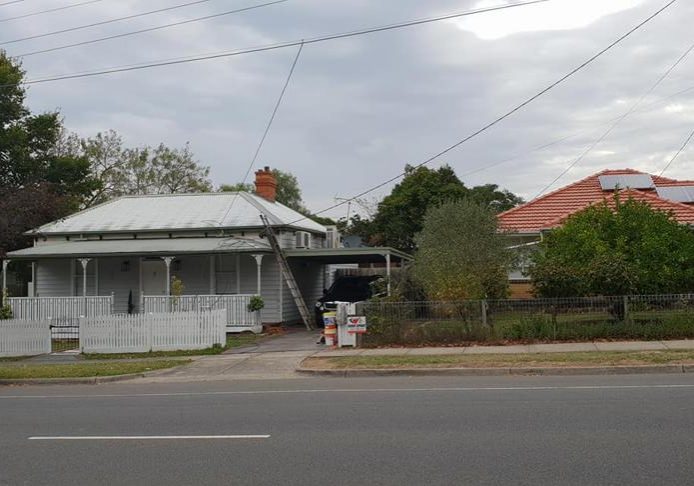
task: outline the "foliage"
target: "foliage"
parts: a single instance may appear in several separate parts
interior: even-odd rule
[[[530,273],[537,293],[543,297],[675,293],[694,291],[694,232],[679,224],[666,213],[654,209],[644,203],[631,199],[622,202],[617,194],[612,200],[590,207],[568,219],[564,226],[551,232],[541,245],[540,251],[534,254]]]
[[[454,202],[447,202],[429,209],[425,217],[423,230],[416,238],[418,249],[414,269],[414,277],[420,282],[429,298],[435,300],[452,300],[505,297],[508,285],[507,272],[512,263],[512,254],[507,250],[503,238],[497,230],[497,219],[492,211],[476,203],[466,200]]]
[[[146,146],[130,148],[125,147],[121,136],[111,130],[93,137],[81,139],[76,135],[72,135],[63,142],[63,151],[88,161],[90,171],[96,181],[83,205],[87,207],[107,201],[112,198],[127,195],[164,194],[175,193],[206,192],[212,189],[209,179],[209,167],[202,166],[196,161],[188,143],[182,149],[170,148],[162,144],[154,148]]]
[[[265,305],[264,301],[262,297],[258,295],[253,295],[255,296],[252,296],[248,305],[248,311],[250,312],[254,312],[262,310],[265,306]]]
[[[464,185],[449,166],[445,165],[435,170],[423,166],[416,168],[408,165],[405,169],[406,177],[379,203],[375,216],[371,219],[365,219],[358,215],[353,216],[348,223],[344,222],[341,227],[345,234],[360,235],[369,245],[380,246],[390,246],[410,253],[416,249],[415,235],[422,230],[425,214],[430,207],[438,206],[444,202],[469,199],[495,212],[506,210],[522,202],[520,198],[505,190],[499,190],[498,186],[491,184],[469,188]]]
[[[61,147],[63,130],[61,118],[57,112],[32,114],[25,105],[26,90],[22,84],[25,74],[20,63],[8,57],[4,51],[0,50],[0,85],[5,86],[0,91],[0,256],[7,252],[24,246],[28,243],[21,233],[30,229],[65,215],[78,207],[82,199],[93,187],[94,181],[89,172],[89,164],[85,159],[64,153]]]
[[[171,295],[175,297],[179,297],[182,296],[184,291],[185,287],[181,279],[176,276],[173,276],[171,282]]]

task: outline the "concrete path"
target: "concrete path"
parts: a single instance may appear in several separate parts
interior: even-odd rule
[[[324,347],[316,344],[320,334],[318,331],[290,330],[287,334],[262,340],[256,344],[231,350],[221,355],[196,358],[194,362],[189,365],[167,371],[134,381],[138,383],[193,382],[238,380],[292,378],[300,377],[296,370],[303,359],[316,353]]]
[[[499,346],[436,347],[363,349],[338,348],[334,349],[323,349],[314,355],[315,357],[364,356],[422,355],[497,354],[514,354],[537,353],[566,352],[601,351],[633,351],[656,350],[694,350],[694,340],[673,340],[669,341],[628,341],[606,342],[574,343],[540,344]]]

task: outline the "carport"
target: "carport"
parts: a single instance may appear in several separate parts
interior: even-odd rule
[[[284,250],[285,254],[290,261],[305,262],[310,262],[328,265],[353,264],[385,264],[387,280],[387,286],[388,296],[391,292],[391,284],[390,279],[392,266],[395,264],[402,266],[413,260],[412,256],[396,249],[387,247],[359,247],[355,248],[336,248],[302,249]]]

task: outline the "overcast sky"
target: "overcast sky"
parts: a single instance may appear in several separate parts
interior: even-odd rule
[[[401,172],[406,163],[416,164],[471,133],[572,69],[665,4],[666,0],[552,0],[544,4],[306,46],[256,167],[267,165],[296,174],[310,210],[317,211]],[[60,109],[68,129],[86,137],[113,128],[130,144],[182,146],[188,140],[200,163],[210,166],[214,184],[239,182],[248,167],[296,52],[296,48],[90,78],[32,85],[27,100],[34,111]],[[529,200],[556,177],[619,116],[626,112],[690,45],[694,2],[680,0],[641,30],[574,77],[496,127],[431,164],[449,163],[468,186],[494,182]],[[237,49],[503,4],[503,0],[290,0],[279,5],[111,41],[23,58],[28,79],[169,58]],[[605,168],[634,168],[659,173],[694,128],[694,59],[687,59],[626,119],[578,165],[558,182],[555,188]],[[0,8],[0,42],[179,4],[190,0],[105,0],[86,6],[20,20],[1,22],[4,18],[74,3],[80,0],[28,0]],[[264,0],[213,0],[199,5],[80,31],[0,46],[13,55],[258,4]],[[694,179],[694,145],[677,159],[666,175]],[[390,192],[390,186],[370,196],[373,201]],[[328,215],[343,217],[347,208],[339,208]],[[559,140],[563,140],[539,151],[533,149]]]

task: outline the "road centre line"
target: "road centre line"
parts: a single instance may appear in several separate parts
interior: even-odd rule
[[[628,390],[651,389],[694,389],[694,384],[658,384],[654,385],[587,385],[565,386],[494,386],[460,387],[401,388],[364,388],[277,390],[218,391],[214,392],[188,392],[125,394],[62,395],[12,395],[0,396],[0,400],[43,399],[134,398],[150,398],[212,396],[229,396],[287,394],[319,394],[378,393],[412,393],[423,392],[427,393],[446,392],[478,392],[501,391],[520,391],[591,390]]]
[[[95,440],[103,441],[122,440],[193,440],[246,439],[268,439],[271,435],[200,435],[198,436],[36,436],[28,437],[28,440],[47,441],[67,441],[86,440],[90,441]]]

